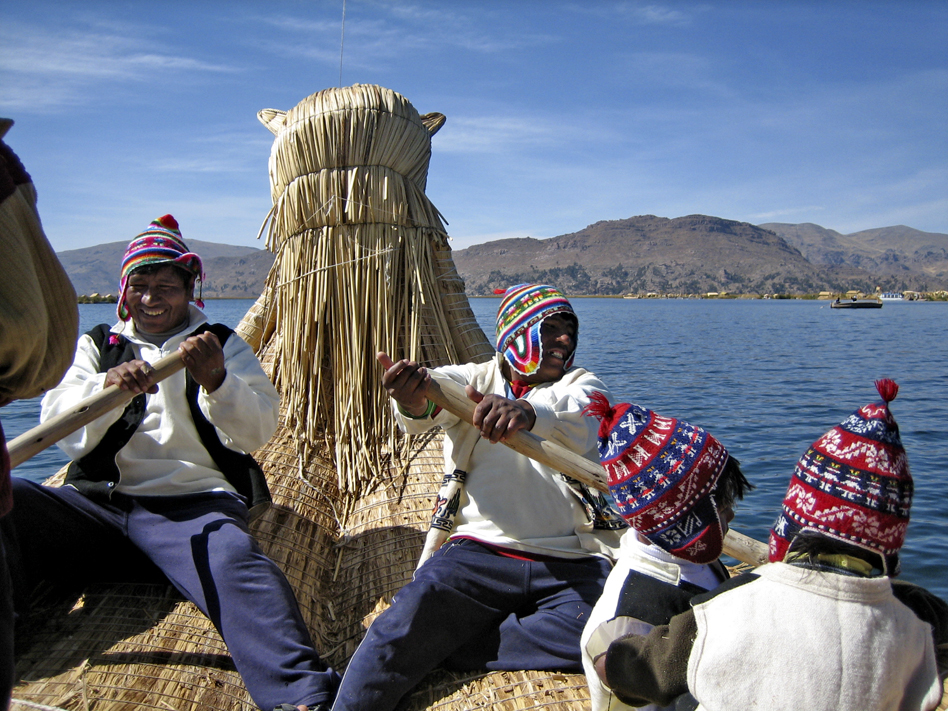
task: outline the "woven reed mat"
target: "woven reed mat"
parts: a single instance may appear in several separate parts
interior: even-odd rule
[[[261,231],[276,257],[264,291],[237,330],[255,349],[282,396],[281,425],[270,442],[254,454],[268,476],[275,503],[252,527],[266,553],[283,569],[293,587],[320,654],[341,672],[370,624],[412,576],[443,473],[441,433],[408,439],[397,432],[375,358],[377,350],[431,364],[487,360],[494,349],[476,322],[454,266],[442,218],[424,194],[432,136],[445,121],[441,114],[420,115],[404,97],[381,87],[358,85],[316,93],[288,111],[263,110],[258,117],[276,135],[269,165],[274,206]],[[165,585],[96,584],[76,601],[39,601],[18,640],[16,709],[42,705],[86,711],[248,709],[254,708],[216,631],[197,610]],[[544,672],[457,674],[435,671],[406,700],[408,708],[581,709],[588,699],[583,676]]]

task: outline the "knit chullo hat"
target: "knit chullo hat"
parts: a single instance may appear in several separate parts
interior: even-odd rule
[[[542,356],[542,348],[540,336],[541,324],[544,319],[555,314],[567,314],[576,320],[578,337],[578,320],[571,305],[564,295],[553,286],[536,284],[522,284],[506,289],[498,311],[496,322],[497,348],[516,371],[529,376],[538,369]],[[575,347],[565,366],[566,370],[572,365],[575,354]]]
[[[126,306],[127,284],[129,275],[143,266],[155,264],[172,264],[193,275],[202,287],[204,278],[202,260],[197,254],[190,251],[182,238],[177,221],[169,214],[156,219],[141,233],[132,240],[127,248],[123,259],[117,312],[120,319],[126,321],[131,317]],[[198,307],[203,308],[204,304],[199,295],[195,302]]]
[[[797,464],[769,541],[769,558],[771,562],[783,561],[792,540],[801,531],[810,530],[878,554],[882,557],[886,575],[896,575],[899,569],[898,552],[904,543],[913,493],[913,483],[898,427],[888,405],[898,394],[898,384],[886,378],[875,383],[882,400],[862,407],[811,445]]]
[[[606,471],[610,490],[619,512],[632,528],[666,551],[679,558],[701,564],[715,561],[722,554],[724,533],[712,494],[728,462],[728,453],[722,444],[705,430],[681,420],[665,417],[634,404],[621,404],[611,407],[605,396],[594,392],[584,414],[599,418],[598,448],[601,463]]]

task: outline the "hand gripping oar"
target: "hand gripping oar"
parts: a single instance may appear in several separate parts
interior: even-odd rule
[[[602,467],[554,442],[544,439],[522,429],[508,437],[503,444],[526,456],[578,480],[600,491],[608,491],[608,484]],[[473,426],[473,415],[476,404],[468,398],[462,386],[449,379],[432,374],[431,382],[427,392],[428,399]],[[725,538],[723,549],[725,554],[750,565],[757,566],[767,562],[768,550],[765,544],[730,529]]]
[[[96,419],[108,411],[126,404],[134,398],[136,393],[121,389],[116,385],[110,385],[99,392],[84,399],[73,408],[54,417],[15,438],[7,443],[12,467],[16,467],[68,435]],[[158,383],[185,367],[180,353],[176,351],[151,364],[152,371],[151,375],[153,383]]]

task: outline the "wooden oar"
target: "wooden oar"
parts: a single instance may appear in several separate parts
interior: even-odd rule
[[[122,389],[115,385],[110,385],[99,392],[83,400],[69,411],[63,412],[8,442],[8,447],[12,467],[16,467],[68,435],[96,419],[108,411],[126,404],[134,398],[136,394]],[[160,359],[151,365],[153,382],[158,383],[185,367],[180,354],[177,351]]]
[[[578,480],[600,491],[608,491],[607,481],[602,467],[554,442],[539,437],[530,432],[521,430],[502,442],[507,446],[526,456]],[[461,419],[473,425],[473,415],[476,404],[468,398],[462,386],[447,378],[432,374],[432,381],[427,393],[429,399]],[[742,562],[755,566],[766,563],[769,557],[766,544],[729,529],[724,542],[724,553]]]

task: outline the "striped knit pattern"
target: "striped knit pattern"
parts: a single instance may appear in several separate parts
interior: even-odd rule
[[[811,445],[797,463],[779,515],[770,534],[770,561],[783,561],[792,539],[802,530],[811,530],[877,553],[883,557],[889,575],[897,573],[897,553],[904,544],[914,487],[897,424],[888,406],[888,401],[895,398],[899,387],[891,381],[884,380],[875,383],[884,400],[862,407]]]
[[[594,393],[585,412],[600,419],[598,446],[601,464],[607,472],[610,492],[620,513],[632,528],[672,555],[699,564],[711,563],[720,556],[723,546],[723,531],[715,504],[711,495],[727,463],[728,453],[722,444],[706,430],[681,420],[665,417],[637,405],[623,403],[611,408],[603,395]]]
[[[130,243],[126,250],[122,265],[119,300],[117,310],[119,318],[125,322],[130,318],[126,306],[127,282],[129,275],[141,267],[152,264],[170,263],[179,266],[195,276],[196,280],[202,283],[204,278],[202,260],[196,253],[190,252],[182,238],[177,221],[170,215],[164,215],[154,221]],[[195,303],[200,307],[204,307],[199,298]]]
[[[496,323],[497,348],[515,370],[525,375],[530,375],[538,369],[542,356],[540,326],[543,320],[551,315],[564,313],[576,316],[572,306],[562,293],[553,286],[534,284],[521,284],[507,289],[499,307]],[[575,349],[565,365],[567,369],[573,364]]]

